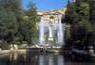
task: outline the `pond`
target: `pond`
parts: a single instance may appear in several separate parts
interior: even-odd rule
[[[63,55],[51,53],[42,53],[44,54],[33,53],[29,52],[28,54],[28,52],[24,54],[25,53],[19,53],[15,52],[17,53],[13,53],[6,55],[0,55],[0,65],[95,65],[95,63],[89,62],[84,62],[78,61],[80,62],[75,61],[76,59],[74,61],[70,60],[72,58],[68,57],[67,58]]]

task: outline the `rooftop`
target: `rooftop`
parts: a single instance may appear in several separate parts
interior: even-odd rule
[[[67,8],[64,8],[64,10],[50,10],[46,12],[38,12],[38,15],[48,15],[55,14],[53,15],[60,14],[65,15],[65,12]]]

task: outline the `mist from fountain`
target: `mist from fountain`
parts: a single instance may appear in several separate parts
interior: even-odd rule
[[[61,21],[62,15],[59,15],[58,18],[59,19],[58,22],[59,20],[58,27],[58,31],[57,29],[58,33],[58,43],[59,45],[63,45],[63,32],[62,25]]]
[[[39,32],[39,44],[42,45],[43,45],[45,40],[44,39],[44,21],[42,16],[41,21],[39,25],[40,30],[39,28],[40,31]]]
[[[49,36],[48,40],[54,41],[53,40],[53,34],[51,26],[47,26],[49,27]]]
[[[58,19],[55,21],[58,21],[58,23],[54,24],[53,27],[49,24],[45,24],[44,17],[41,17],[41,22],[39,24],[39,45],[44,45],[46,40],[45,38],[46,32],[45,33],[46,29],[46,26],[49,31],[47,32],[49,32],[48,35],[49,33],[48,40],[49,41],[54,41],[54,37],[53,39],[54,35],[52,35],[56,33],[52,33],[55,31],[53,30],[56,30],[57,36],[56,40],[57,38],[57,44],[60,45],[64,45],[65,44],[64,40],[64,36],[65,30],[64,32],[65,28],[65,24],[62,24],[61,21],[62,15],[58,15]],[[55,35],[55,37],[56,37],[56,36]]]

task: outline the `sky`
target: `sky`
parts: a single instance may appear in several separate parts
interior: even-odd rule
[[[68,0],[22,0],[22,7],[25,9],[29,9],[27,7],[31,1],[32,2],[35,3],[36,6],[38,11],[45,11],[50,10],[54,10],[66,7],[66,6],[68,2]]]

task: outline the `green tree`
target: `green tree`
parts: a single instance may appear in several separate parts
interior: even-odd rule
[[[22,0],[0,0],[0,39],[4,39],[2,40],[12,43],[20,42],[21,45],[23,42],[23,41],[27,41],[30,45],[31,41],[32,41],[32,42],[37,40],[37,25],[36,27],[37,21],[38,21],[36,8],[34,4],[31,4],[29,8],[26,12],[23,11],[21,7],[21,3],[20,1]]]
[[[95,1],[93,0],[89,0],[90,8],[90,20],[93,25],[93,28],[95,29],[95,3],[94,5]],[[94,30],[94,34],[95,34],[95,30]]]
[[[77,36],[77,40],[81,38],[82,39],[81,42],[82,44],[82,40],[83,41],[88,38],[86,38],[87,36],[88,34],[89,33],[93,34],[93,30],[94,32],[93,27],[91,21],[88,19],[90,19],[89,15],[90,17],[90,11],[89,13],[90,9],[90,6],[88,0],[77,0],[77,2],[73,3],[68,5],[68,10],[67,8],[66,15],[64,21],[69,24],[71,25],[71,31],[72,29],[71,33],[71,37],[75,37],[74,39],[72,38],[71,39],[75,40],[75,39]],[[85,33],[83,32],[84,30],[85,32]],[[85,34],[86,34],[87,34],[86,36]],[[78,31],[80,32],[77,32]]]
[[[0,0],[0,38],[3,39],[3,40],[8,42],[9,43],[14,43],[16,35],[17,35],[18,30],[19,26],[18,25],[19,19],[21,19],[20,14],[21,16],[21,10],[20,6],[21,8],[20,4],[20,0],[13,0],[15,1],[11,0]]]
[[[31,38],[32,43],[36,41],[37,41],[37,25],[38,19],[37,10],[35,9],[37,9],[33,3],[32,2],[29,6],[29,10],[27,12],[26,10],[26,15],[28,19],[27,20],[28,25],[27,23],[29,30],[30,35],[29,33],[29,35]]]

